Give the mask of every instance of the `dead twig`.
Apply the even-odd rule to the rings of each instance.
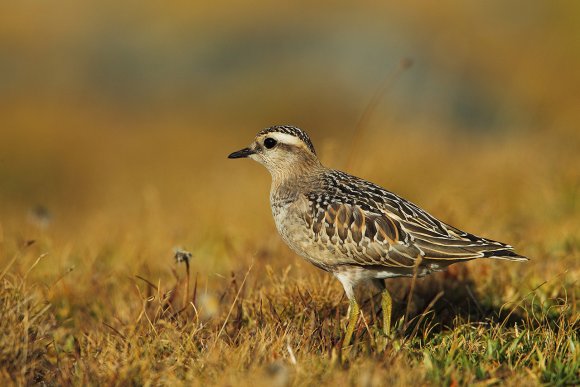
[[[387,76],[378,88],[361,115],[355,127],[350,144],[351,144],[349,156],[345,165],[345,169],[347,170],[351,169],[353,161],[363,137],[371,118],[379,103],[385,94],[405,70],[409,69],[414,62],[408,58],[403,58],[395,70]]]

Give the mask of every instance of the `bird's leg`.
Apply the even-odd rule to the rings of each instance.
[[[350,300],[349,310],[348,323],[345,334],[343,342],[343,348],[349,346],[360,312],[360,307],[353,296]]]
[[[390,336],[391,330],[391,326],[392,304],[392,299],[389,292],[387,288],[385,287],[382,292],[381,297],[381,303],[383,314],[383,331],[386,336]]]
[[[380,279],[374,279],[373,283],[381,292],[381,304],[383,316],[383,332],[386,336],[390,336],[391,330],[392,302],[392,298],[388,290],[385,285],[384,280]]]
[[[348,346],[349,346],[357,323],[360,312],[360,309],[355,297],[353,288],[356,284],[356,281],[353,277],[351,272],[345,271],[347,272],[335,272],[334,274],[344,287],[345,293],[349,301],[348,323],[342,345],[343,350]]]

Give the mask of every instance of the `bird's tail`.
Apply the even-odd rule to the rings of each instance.
[[[509,260],[512,261],[528,261],[529,258],[518,254],[514,251],[509,248],[502,248],[504,249],[491,250],[485,251],[483,257],[489,258]]]

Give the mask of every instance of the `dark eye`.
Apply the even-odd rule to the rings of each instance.
[[[275,139],[271,138],[266,138],[264,141],[264,146],[268,149],[270,149],[274,147],[277,143],[277,141]]]

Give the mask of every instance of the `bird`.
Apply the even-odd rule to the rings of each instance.
[[[445,270],[449,265],[479,258],[492,258],[513,261],[527,261],[527,257],[517,254],[512,246],[463,231],[438,219],[411,202],[371,182],[344,172],[323,166],[307,133],[297,127],[288,125],[276,125],[258,132],[250,146],[229,154],[229,159],[250,158],[265,166],[271,175],[270,204],[277,231],[291,249],[315,266],[334,275],[341,283],[349,302],[348,321],[342,344],[344,348],[349,345],[360,313],[354,290],[359,283],[370,282],[381,291],[382,323],[383,333],[389,338],[391,330],[392,298],[384,283],[385,278],[421,276]]]

